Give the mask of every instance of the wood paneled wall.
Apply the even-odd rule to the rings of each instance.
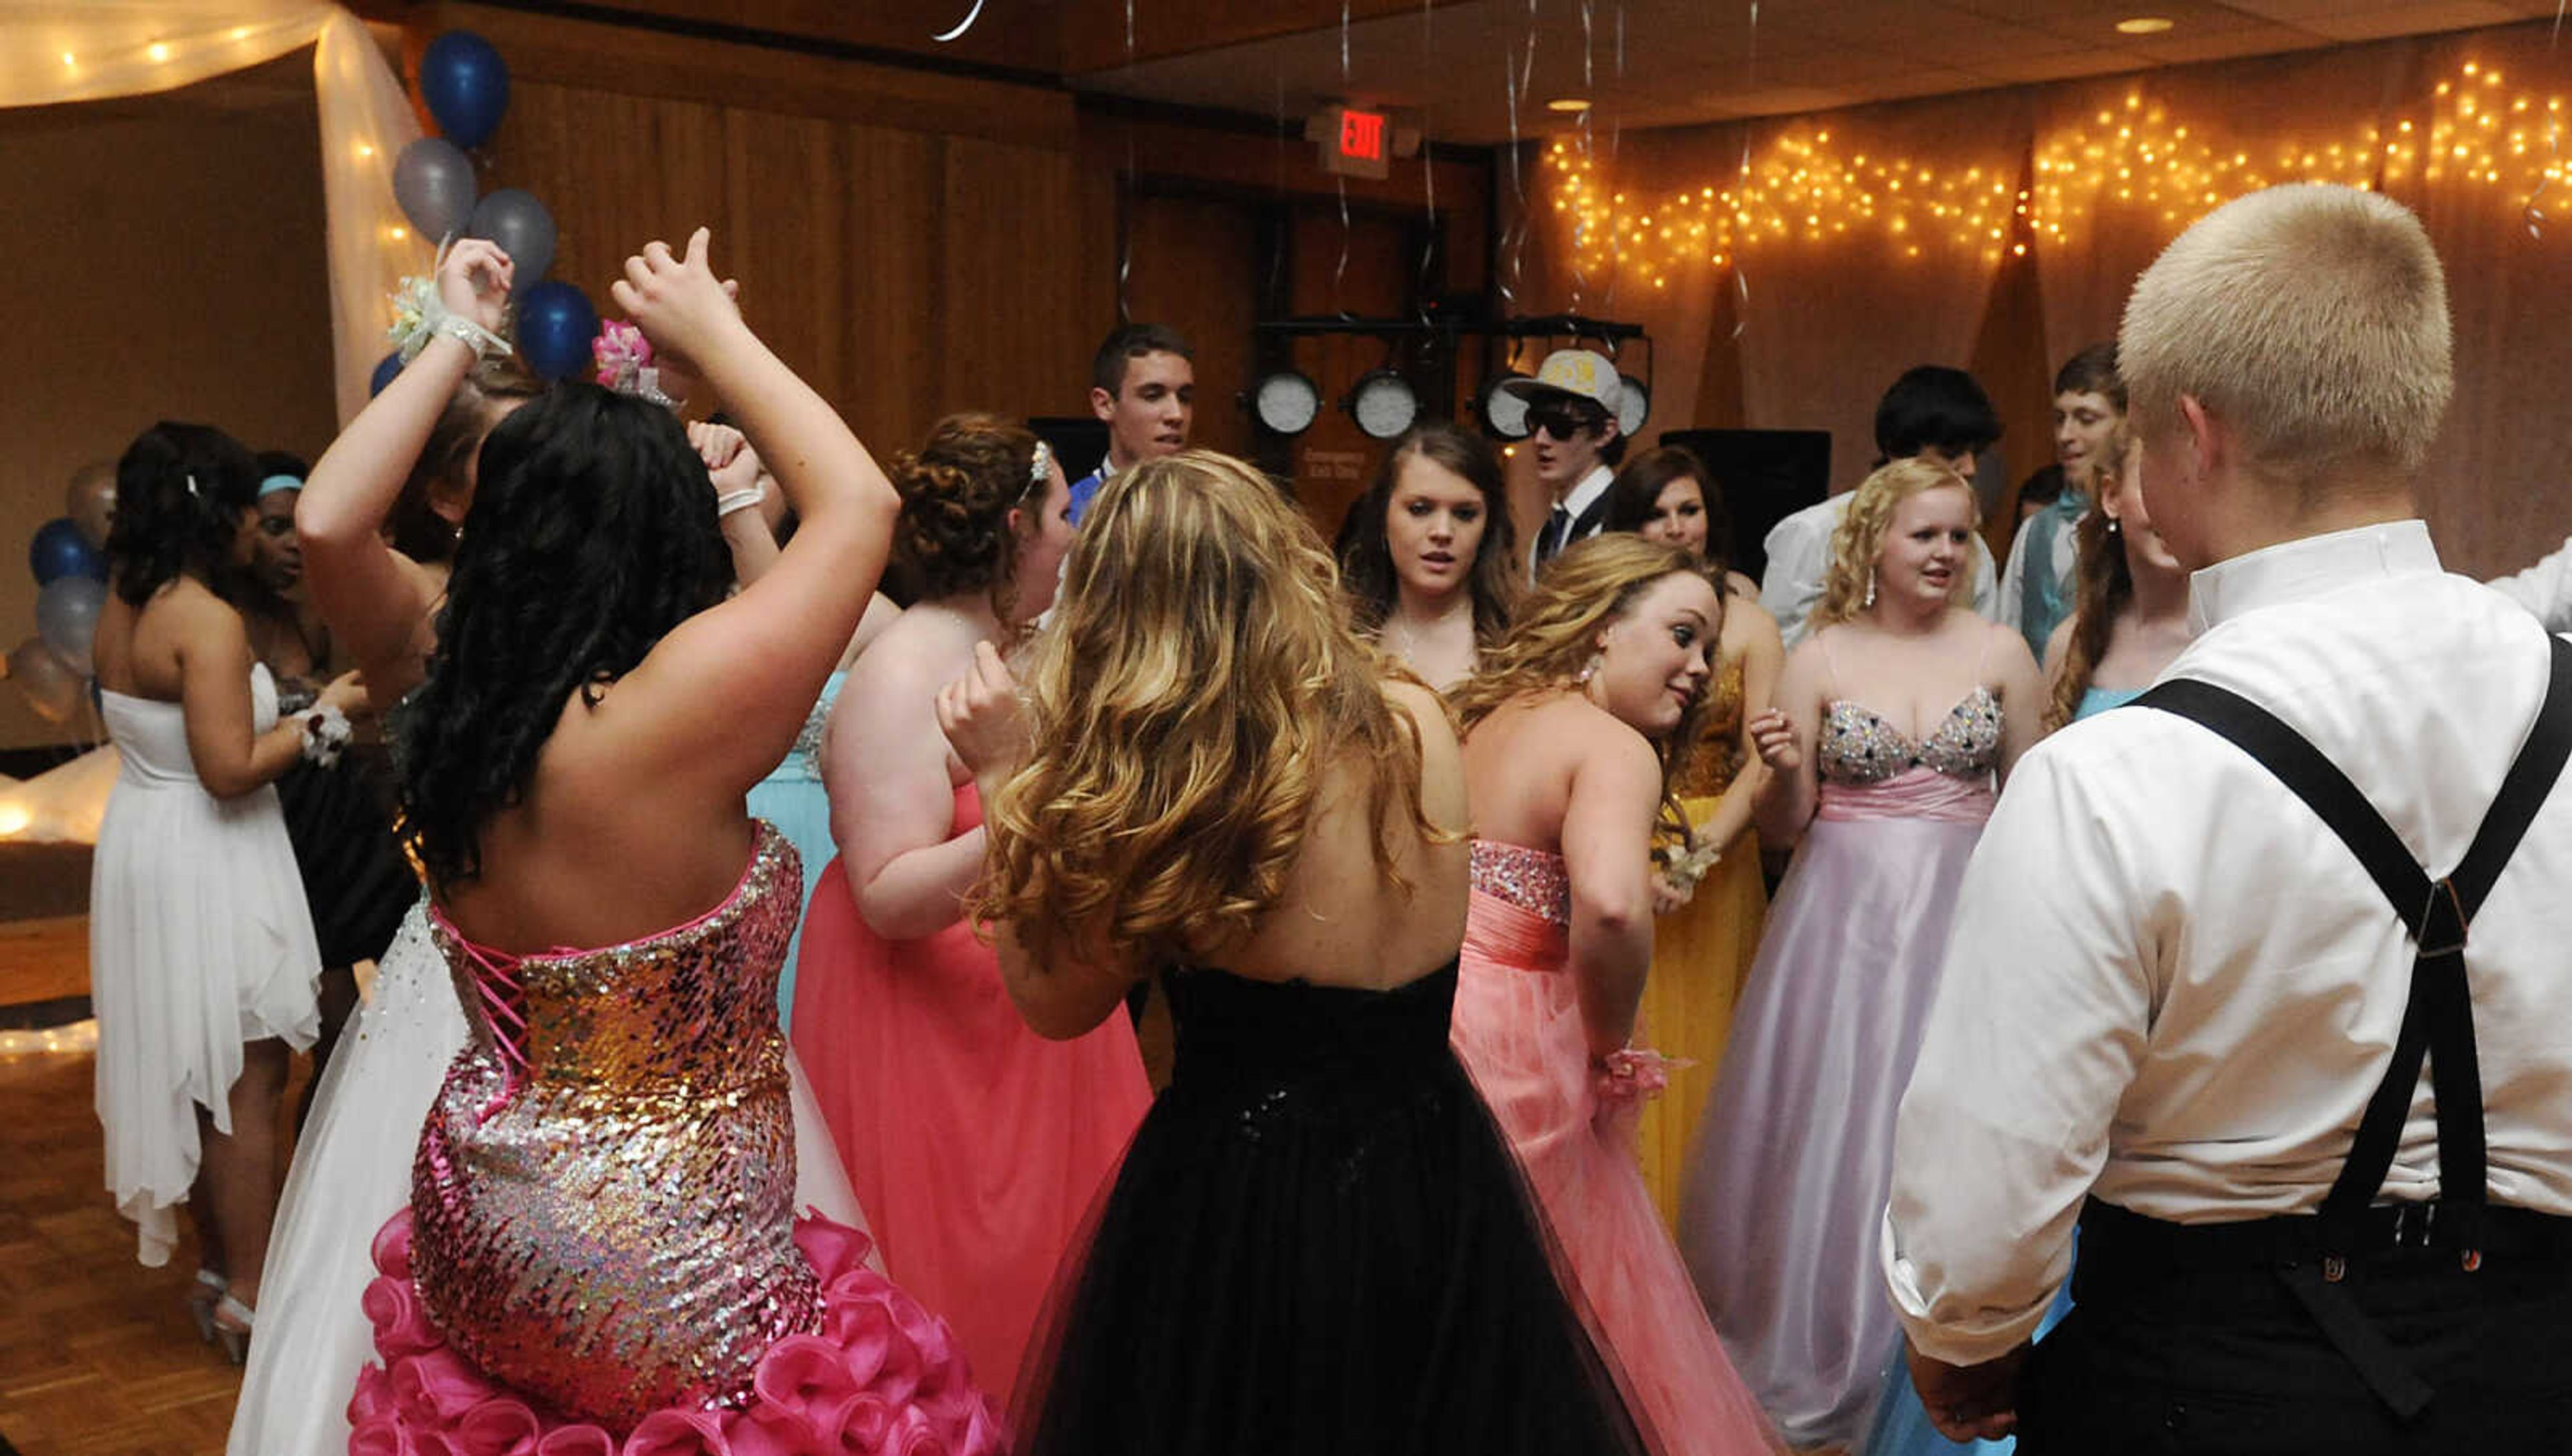
[[[1102,328],[1085,281],[1089,250],[1064,236],[1078,216],[1072,101],[1060,91],[726,44],[471,6],[447,6],[433,26],[468,25],[489,37],[513,66],[511,110],[490,145],[490,185],[527,188],[554,213],[560,237],[552,276],[577,284],[606,315],[623,258],[655,236],[677,242],[699,224],[713,228],[717,266],[742,281],[744,311],[771,347],[840,408],[880,453],[915,444],[939,415],[964,407],[1043,415],[1081,409],[1088,353]]]

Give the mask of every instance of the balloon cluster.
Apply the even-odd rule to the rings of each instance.
[[[97,623],[106,600],[106,562],[103,552],[116,495],[114,466],[96,462],[75,472],[66,491],[66,513],[39,526],[29,544],[29,567],[39,588],[36,612],[37,632],[5,654],[5,674],[40,717],[55,724],[69,719],[83,699],[94,666],[92,652]]]
[[[442,136],[414,140],[399,153],[393,172],[394,199],[421,236],[433,243],[457,236],[488,239],[508,254],[514,266],[515,345],[531,371],[549,382],[568,376],[587,364],[598,321],[595,309],[575,285],[543,278],[555,258],[556,223],[542,201],[514,187],[480,195],[476,163],[467,153],[487,141],[498,127],[509,101],[509,71],[496,49],[475,33],[458,30],[439,35],[423,53],[417,76],[421,98]],[[375,367],[370,386],[378,393],[402,367],[398,354],[388,356]]]

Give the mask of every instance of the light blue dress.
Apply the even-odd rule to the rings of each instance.
[[[838,857],[830,827],[830,808],[822,777],[819,755],[824,727],[845,680],[845,672],[832,672],[787,757],[749,792],[747,805],[750,816],[769,821],[794,845],[802,861],[803,903],[807,908],[821,872]],[[789,1028],[802,932],[801,915],[779,984],[780,1031]]]
[[[1940,1435],[1931,1424],[1909,1378],[1906,1362],[1897,1348],[1871,1422],[1857,1450],[1859,1456],[1947,1456],[1951,1453],[1970,1452],[1977,1456],[2013,1456],[2015,1438],[1957,1443]],[[2087,688],[2075,714],[2075,722],[2130,703],[2145,689]],[[2037,1332],[2040,1339],[2064,1318],[2073,1303],[2068,1279],[2048,1310]]]

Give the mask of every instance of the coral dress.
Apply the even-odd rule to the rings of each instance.
[[[1745,1376],[1791,1444],[1844,1444],[1860,1433],[1901,1333],[1877,1263],[1878,1223],[1888,1195],[1893,1125],[1939,980],[1958,885],[1991,808],[2002,734],[1999,699],[1978,685],[1917,743],[1868,708],[1845,700],[1829,703],[1817,742],[1818,808],[1783,883],[1739,1005],[1711,1103],[1686,1172],[1680,1242],[1711,1315]]]
[[[945,1323],[866,1264],[867,1235],[819,1215],[795,1216],[795,1136],[785,1047],[775,1023],[775,983],[795,922],[800,873],[792,846],[762,821],[744,877],[719,906],[681,927],[614,947],[514,957],[472,945],[432,911],[430,926],[466,1007],[470,1039],[451,1067],[420,1133],[410,1206],[382,1227],[373,1250],[379,1274],[363,1295],[381,1362],[361,1370],[349,1408],[351,1452],[541,1450],[546,1456],[663,1453],[1000,1452],[1006,1435]]]
[[[1775,1444],[1757,1404],[1735,1374],[1646,1191],[1632,1153],[1632,1103],[1602,1103],[1568,955],[1571,887],[1560,855],[1491,841],[1471,845],[1472,893],[1450,1041],[1506,1135],[1559,1242],[1566,1282],[1584,1304],[1649,1448],[1659,1455],[1764,1452]]]
[[[1655,921],[1654,953],[1638,1020],[1638,1038],[1681,1065],[1668,1070],[1666,1090],[1641,1108],[1636,1146],[1642,1173],[1664,1223],[1675,1233],[1685,1160],[1717,1075],[1735,1004],[1757,949],[1768,904],[1756,832],[1744,827],[1699,882],[1688,905]],[[1690,825],[1703,826],[1741,768],[1739,740],[1744,707],[1743,662],[1737,655],[1720,669],[1701,738],[1673,784]]]
[[[1034,1352],[1015,1407],[1024,1456],[1580,1456],[1642,1451],[1610,1376],[1557,1278],[1537,1214],[1499,1131],[1448,1045],[1458,975],[1453,965],[1389,991],[1239,978],[1215,969],[1176,969],[1164,978],[1176,1034],[1173,1078],[1138,1133],[1077,1261],[1049,1339]]]
[[[1071,1042],[1047,1041],[1026,1028],[1000,981],[995,952],[963,921],[917,941],[888,941],[865,924],[840,861],[817,884],[804,937],[794,1020],[795,1042],[890,1272],[953,1321],[977,1374],[994,1390],[1009,1389],[1064,1252],[1152,1100],[1130,1022],[1119,1015]],[[969,784],[957,788],[952,838],[980,824],[979,800]]]

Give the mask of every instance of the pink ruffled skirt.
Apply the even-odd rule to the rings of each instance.
[[[976,1386],[947,1323],[864,1262],[872,1245],[866,1233],[818,1216],[798,1217],[793,1237],[823,1285],[822,1328],[781,1338],[759,1360],[748,1397],[736,1408],[662,1409],[619,1436],[597,1424],[561,1415],[489,1378],[449,1347],[427,1316],[410,1282],[411,1215],[406,1208],[382,1227],[371,1248],[378,1273],[362,1297],[381,1362],[362,1368],[348,1410],[351,1456],[1000,1456],[1008,1439],[995,1407]]]

